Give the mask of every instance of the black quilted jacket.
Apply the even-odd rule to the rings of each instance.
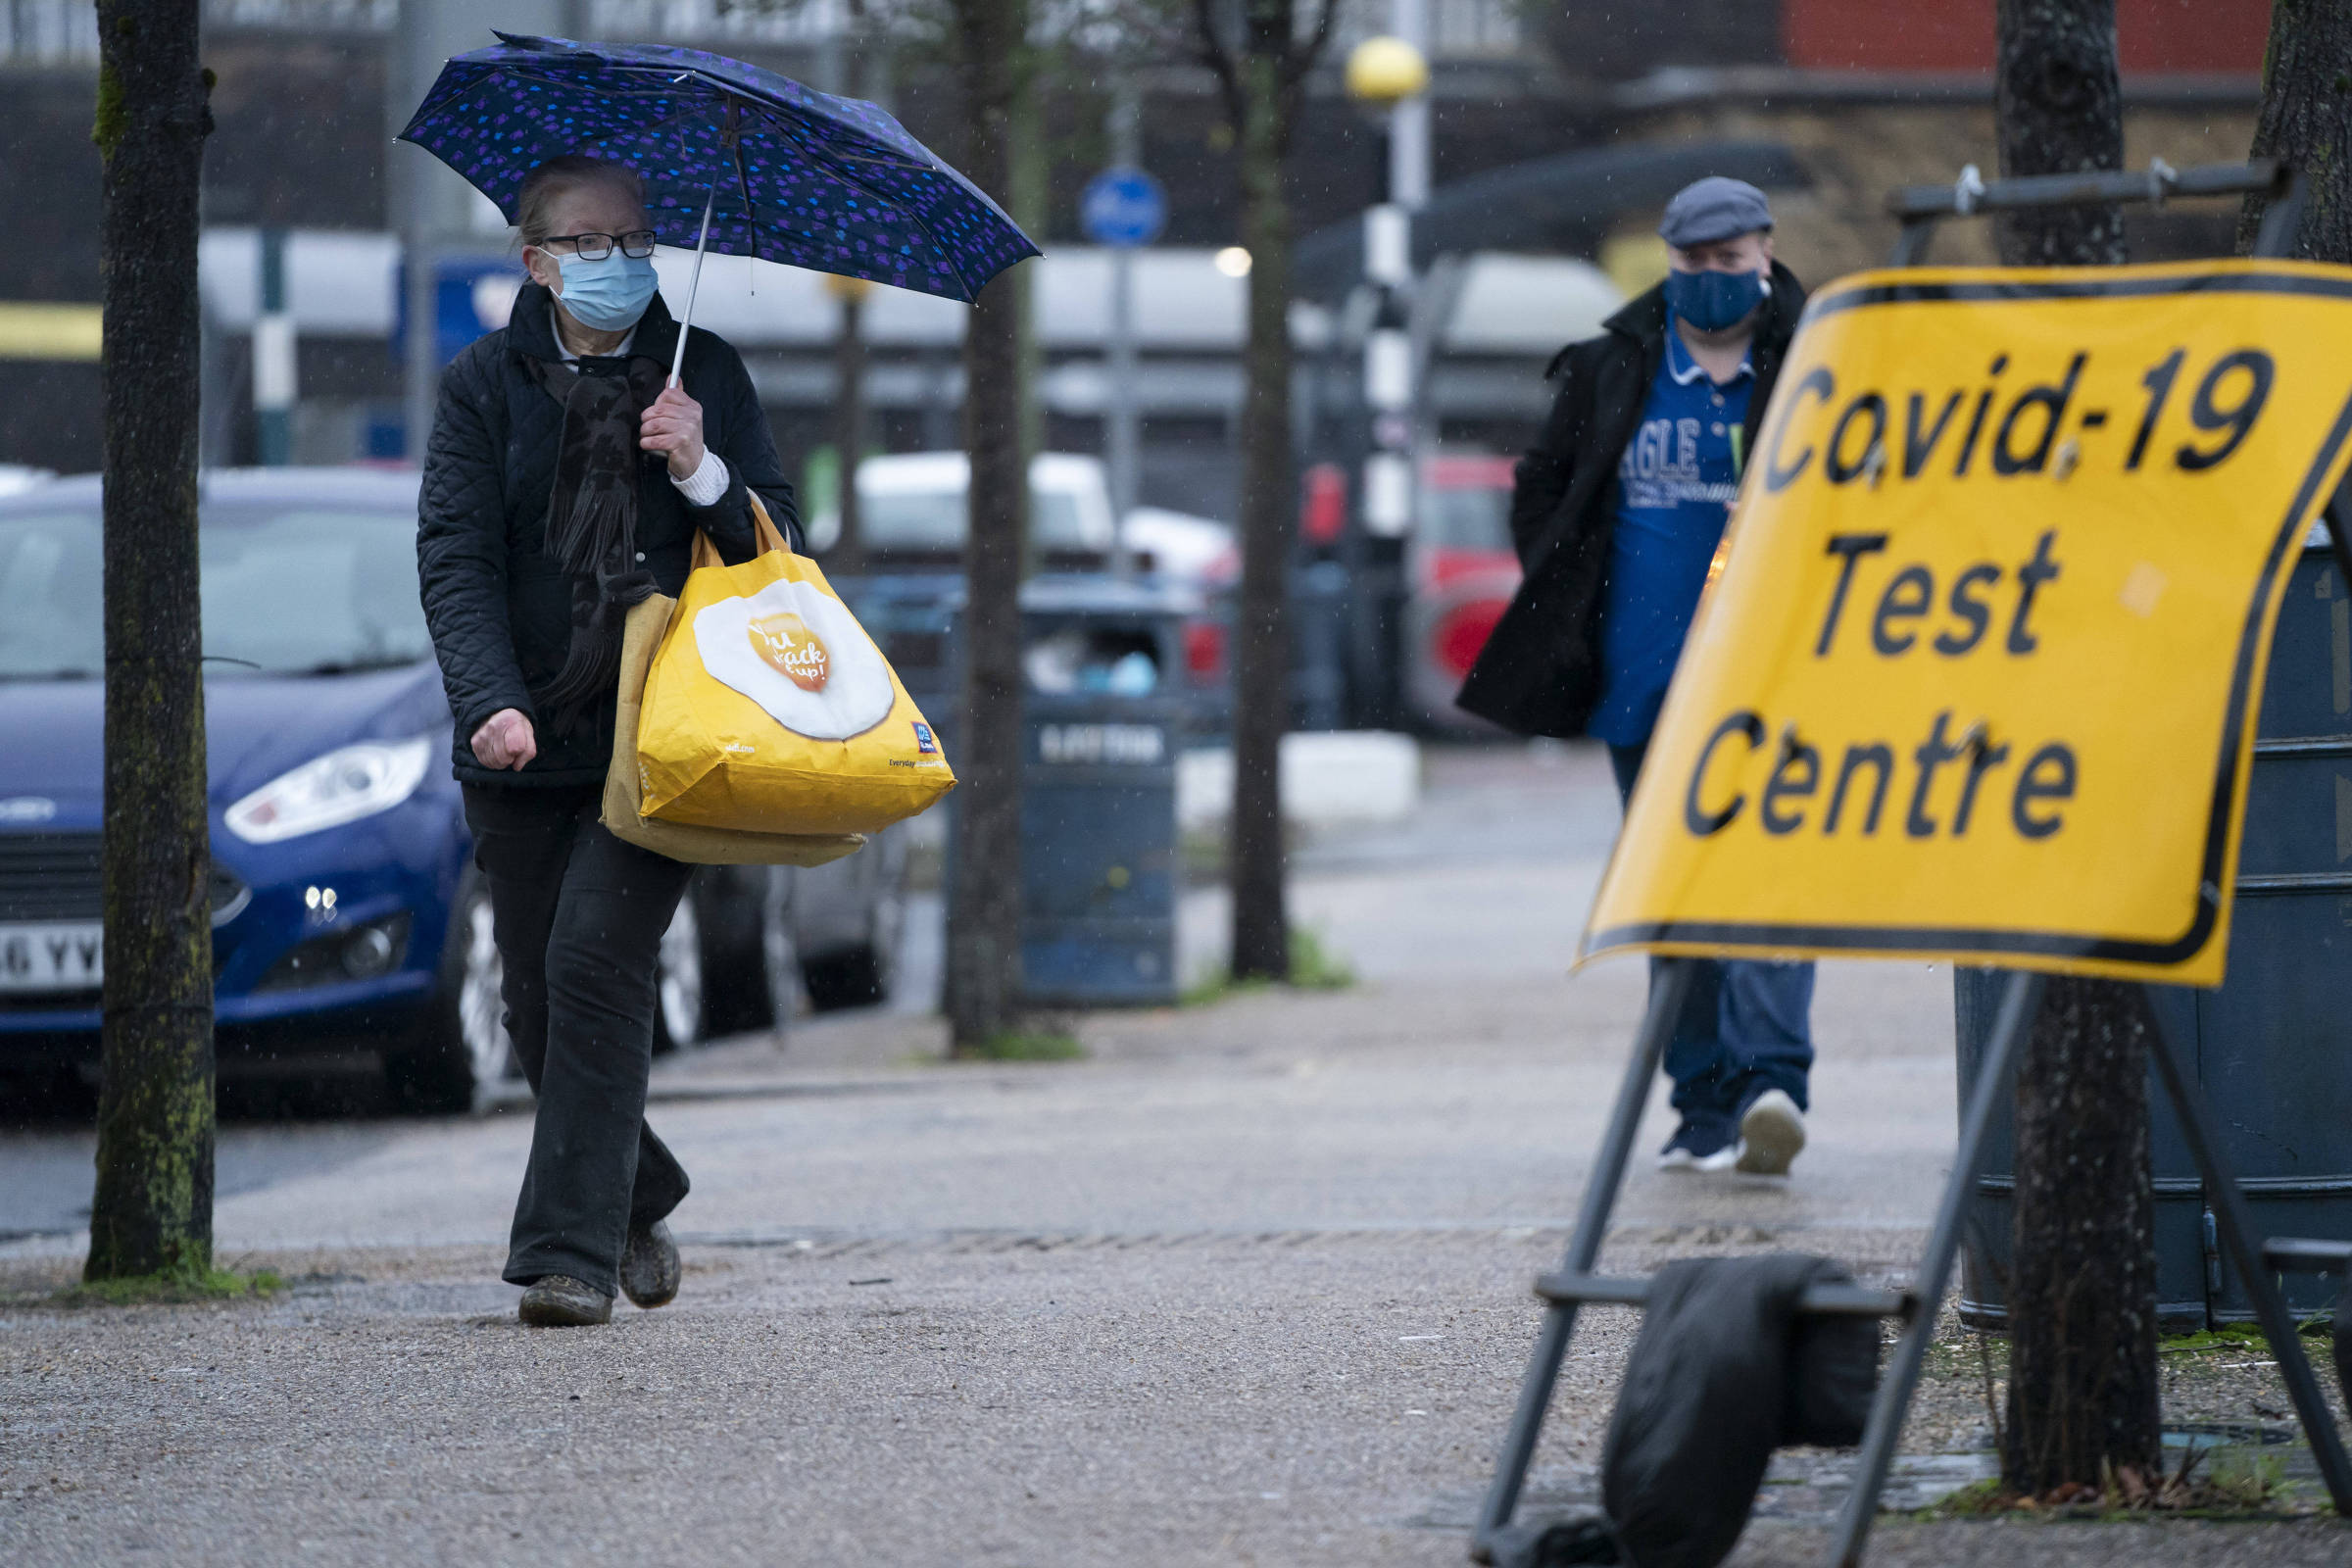
[[[527,283],[517,295],[509,325],[469,345],[445,370],[421,482],[418,552],[422,601],[455,720],[453,771],[465,783],[552,786],[599,782],[607,772],[612,741],[612,705],[570,733],[556,735],[537,716],[530,690],[547,684],[563,663],[570,633],[570,584],[542,546],[564,411],[529,371],[523,358],[558,359],[551,295],[543,286]],[[705,531],[731,564],[754,555],[754,527],[745,487],[756,490],[795,550],[803,548],[793,496],[748,372],[732,346],[699,326],[690,332],[681,384],[702,406],[706,443],[729,467],[729,489],[710,508],[691,508],[669,479],[662,456],[642,454],[636,541],[642,560],[664,593],[677,595],[687,574],[694,532]],[[520,771],[484,769],[472,755],[468,739],[487,717],[509,707],[533,716],[538,756]],[[630,352],[669,363],[678,328],[658,295],[638,326]]]
[[[1517,733],[1560,737],[1580,735],[1597,698],[1600,679],[1599,626],[1614,526],[1614,480],[1626,447],[1636,433],[1664,350],[1668,319],[1661,284],[1631,301],[1605,322],[1602,334],[1564,348],[1545,372],[1561,381],[1544,433],[1518,464],[1509,525],[1526,575],[1456,697],[1457,706]],[[1752,453],[1780,368],[1801,316],[1806,295],[1792,271],[1775,262],[1772,288],[1749,352],[1754,375],[1742,449]]]

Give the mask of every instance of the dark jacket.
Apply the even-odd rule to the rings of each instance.
[[[612,745],[612,706],[607,701],[587,722],[560,735],[539,719],[531,694],[561,669],[571,634],[571,583],[542,546],[564,410],[534,376],[524,359],[558,360],[551,293],[529,283],[518,292],[509,325],[470,344],[445,370],[422,477],[417,548],[422,601],[456,723],[452,768],[464,783],[549,786],[593,783],[605,777]],[[688,571],[694,533],[705,531],[730,564],[752,559],[755,533],[745,487],[756,489],[792,548],[802,549],[793,495],[748,372],[732,346],[700,327],[691,329],[682,371],[682,387],[702,405],[706,445],[728,466],[729,488],[710,508],[691,508],[668,477],[662,455],[642,453],[635,539],[641,559],[663,594],[678,595]],[[533,717],[538,756],[520,771],[486,769],[472,755],[469,739],[484,719],[509,707]],[[678,329],[658,294],[638,325],[630,353],[669,363]]]
[[[1601,335],[1563,348],[1546,371],[1561,382],[1542,436],[1518,463],[1509,523],[1525,578],[1462,687],[1456,706],[1520,734],[1565,737],[1581,734],[1600,692],[1599,624],[1614,527],[1613,483],[1621,458],[1636,432],[1664,352],[1668,319],[1662,284],[1629,302],[1605,322]],[[1749,356],[1755,380],[1748,405],[1742,452],[1753,454],[1757,430],[1803,306],[1804,291],[1791,271],[1775,262],[1772,292],[1763,309]]]

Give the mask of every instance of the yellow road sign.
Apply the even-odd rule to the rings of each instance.
[[[2352,269],[2262,261],[2095,270],[1918,270],[1856,274],[1818,294],[1791,348],[1582,945],[1585,956],[1619,949],[1730,956],[1909,956],[2205,985],[2221,983],[2251,744],[2273,623],[2294,554],[2352,455]]]

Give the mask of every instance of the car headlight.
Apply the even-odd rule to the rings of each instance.
[[[433,737],[424,735],[402,741],[360,743],[340,748],[287,772],[234,803],[223,814],[227,827],[245,842],[260,844],[276,842],[354,821],[395,807],[414,793],[423,779],[433,752]]]

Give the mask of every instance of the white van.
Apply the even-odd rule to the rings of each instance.
[[[968,459],[962,452],[936,452],[871,457],[858,466],[857,480],[860,505],[861,542],[867,551],[892,556],[939,556],[960,554],[967,534]],[[1113,547],[1114,521],[1103,464],[1096,457],[1046,452],[1033,458],[1030,469],[1033,548],[1043,556],[1107,556]],[[839,539],[839,514],[829,511],[806,520],[810,549],[821,553]]]

